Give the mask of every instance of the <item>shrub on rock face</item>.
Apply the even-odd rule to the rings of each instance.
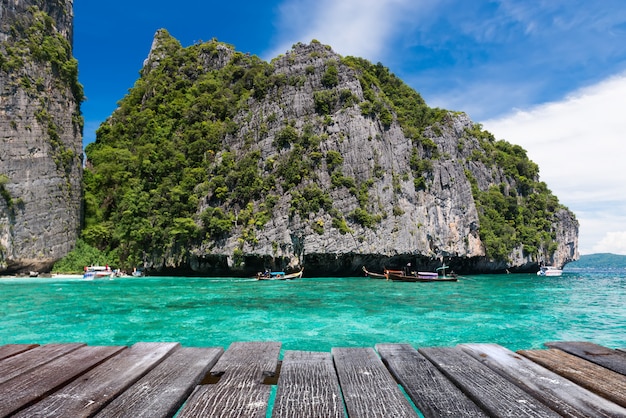
[[[330,88],[337,86],[339,82],[339,78],[338,77],[339,73],[335,64],[330,63],[327,67],[321,81],[323,86]]]
[[[277,148],[289,148],[293,144],[298,143],[299,137],[298,131],[292,126],[289,125],[284,128],[277,134],[275,138],[274,143]]]

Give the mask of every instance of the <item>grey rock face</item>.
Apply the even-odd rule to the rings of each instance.
[[[41,56],[42,50],[35,54],[32,46],[39,36],[55,37],[64,52],[69,45],[71,55],[73,4],[72,0],[58,1],[17,0],[0,4],[0,50],[4,59],[0,71],[0,180],[0,272],[21,272],[31,270],[45,270],[72,249],[79,234],[81,215],[82,141],[82,119],[79,108],[81,97],[76,97],[75,87],[60,75],[56,64]],[[33,27],[49,18],[55,24],[51,31],[43,33]]]

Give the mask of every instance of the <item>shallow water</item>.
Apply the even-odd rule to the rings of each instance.
[[[327,351],[332,347],[372,347],[379,342],[408,343],[416,347],[433,346],[452,346],[459,343],[476,342],[498,343],[512,350],[538,348],[546,341],[565,340],[590,341],[610,347],[626,347],[626,271],[598,273],[568,273],[556,278],[517,274],[464,277],[453,283],[405,283],[365,278],[307,278],[291,281],[260,281],[245,279],[156,277],[85,281],[81,279],[0,279],[0,344],[19,343],[81,342],[93,345],[129,345],[139,341],[176,341],[186,346],[229,346],[232,341],[281,341],[284,349]]]

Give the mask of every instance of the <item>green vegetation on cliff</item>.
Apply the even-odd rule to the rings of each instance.
[[[96,265],[104,266],[110,264],[111,260],[117,258],[115,254],[109,255],[85,243],[83,240],[79,239],[76,244],[75,248],[65,257],[53,265],[52,273],[69,274],[76,274],[83,273],[85,266]]]
[[[78,81],[78,61],[73,57],[71,43],[61,34],[57,32],[54,20],[48,15],[35,6],[31,6],[24,15],[19,18],[9,30],[10,37],[0,49],[0,70],[7,72],[12,72],[22,69],[31,61],[50,64],[52,72],[58,76],[58,80],[70,88],[78,106],[84,99],[83,87]],[[21,81],[23,86],[39,90],[44,88],[40,80],[31,80],[26,74]]]
[[[479,140],[483,152],[474,152],[471,159],[482,163],[489,167],[499,167],[508,178],[512,180],[513,188],[504,183],[492,185],[486,190],[481,190],[470,171],[466,169],[466,175],[472,185],[472,192],[477,205],[480,222],[480,235],[489,256],[497,260],[506,260],[514,249],[521,245],[525,254],[536,256],[543,255],[548,259],[557,248],[556,238],[554,230],[555,214],[558,210],[563,208],[544,182],[538,181],[539,167],[528,159],[526,152],[522,147],[500,140],[496,141],[492,134],[483,130],[479,123],[465,133]]]
[[[224,138],[238,130],[233,118],[246,107],[248,98],[263,96],[268,88],[278,80],[272,76],[271,65],[255,57],[232,51],[232,47],[213,41],[184,48],[164,31],[158,34],[159,49],[152,52],[160,60],[137,81],[111,118],[98,129],[96,142],[88,145],[86,152],[91,166],[85,171],[85,192],[86,212],[84,240],[103,250],[118,249],[121,263],[135,266],[146,257],[185,252],[191,242],[200,242],[205,239],[218,239],[229,234],[234,224],[245,225],[244,239],[253,240],[255,227],[267,220],[272,200],[271,195],[276,192],[276,178],[271,175],[263,176],[259,151],[251,151],[238,158],[223,145]],[[279,167],[285,180],[295,182],[307,167],[286,163]],[[229,62],[221,68],[206,68],[205,61],[225,59]],[[281,141],[293,142],[297,139],[285,134]],[[221,208],[227,203],[238,211],[225,211]],[[196,214],[201,203],[205,207],[198,221]],[[262,194],[266,197],[261,205],[254,203]],[[209,205],[201,202],[209,194]]]
[[[360,104],[362,110],[365,115],[378,116],[384,126],[389,126],[393,116],[391,109],[397,115],[398,121],[402,127],[405,135],[418,143],[423,139],[422,135],[425,128],[442,119],[449,112],[446,110],[429,107],[418,93],[393,74],[379,62],[375,65],[364,59],[353,57],[345,57],[342,62],[358,71],[360,75],[360,82],[366,101]],[[383,95],[377,94],[376,90],[383,91]]]
[[[42,125],[47,133],[54,160],[59,170],[69,175],[80,156],[63,144],[60,135],[61,129],[58,123],[51,114],[49,95],[51,91],[65,92],[68,88],[75,104],[72,122],[75,134],[82,134],[84,120],[79,109],[84,97],[83,87],[78,80],[78,63],[72,54],[72,46],[66,37],[57,31],[54,20],[47,14],[35,6],[29,6],[26,12],[18,17],[10,28],[8,38],[0,47],[0,71],[10,74],[10,81],[26,91],[37,108],[35,115],[38,123]],[[42,76],[42,71],[32,72],[37,66],[49,74]]]

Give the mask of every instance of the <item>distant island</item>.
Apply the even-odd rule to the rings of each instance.
[[[598,254],[581,255],[579,260],[566,264],[565,270],[601,268],[602,269],[626,269],[626,255],[620,255],[608,253],[596,253]]]

